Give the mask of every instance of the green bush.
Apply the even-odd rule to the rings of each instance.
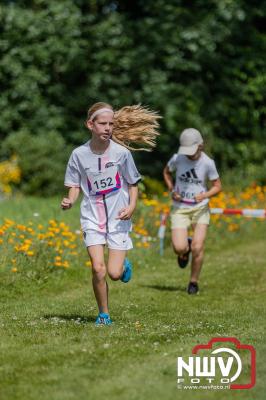
[[[161,181],[155,179],[148,176],[144,176],[143,178],[142,176],[142,181],[144,188],[144,193],[147,195],[155,195],[160,196],[166,191],[166,187],[164,185]]]
[[[48,196],[57,194],[63,191],[63,183],[66,164],[71,150],[66,145],[64,140],[60,134],[51,131],[46,134],[42,134],[34,136],[24,131],[20,131],[22,132],[10,134],[3,142],[1,150],[1,158],[9,157],[14,154],[18,156],[18,164],[22,172],[22,178],[18,187],[26,194],[31,194]]]

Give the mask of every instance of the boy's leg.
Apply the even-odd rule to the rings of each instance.
[[[92,264],[92,279],[93,289],[100,313],[104,313],[108,314],[108,286],[106,280],[106,268],[104,260],[104,245],[95,245],[87,247],[87,248]]]
[[[193,225],[193,227],[194,231],[193,238],[191,246],[192,254],[191,276],[190,282],[198,283],[197,282],[199,278],[199,277],[203,262],[204,250],[204,244],[206,237],[208,226],[207,224],[197,224]]]
[[[107,268],[108,273],[109,277],[113,280],[119,280],[121,277],[124,271],[124,267],[123,266],[126,255],[126,250],[109,249],[109,254]]]
[[[182,257],[182,255],[186,254],[189,250],[188,239],[188,232],[187,228],[174,228],[176,229],[172,229],[172,242],[175,253]]]

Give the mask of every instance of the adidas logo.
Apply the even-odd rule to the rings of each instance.
[[[198,177],[196,172],[194,168],[193,168],[188,171],[187,171],[180,176],[179,177],[180,181],[187,183],[193,183],[198,184],[203,182],[198,178]]]
[[[198,177],[194,168],[181,175],[184,178],[193,178],[198,179]]]

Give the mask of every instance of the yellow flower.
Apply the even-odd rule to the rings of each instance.
[[[54,264],[54,265],[59,267],[62,266],[62,262],[60,261],[56,261]]]
[[[57,226],[57,224],[55,220],[49,220],[49,224],[53,226]]]
[[[17,272],[19,270],[15,267],[14,267],[10,270],[13,272]]]
[[[25,231],[26,230],[26,226],[24,225],[18,224],[17,226],[17,230],[18,229],[22,231]]]
[[[69,268],[69,263],[70,262],[66,261],[62,263],[62,266],[65,268]]]

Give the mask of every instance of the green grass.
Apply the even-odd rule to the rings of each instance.
[[[132,400],[156,399],[265,399],[265,388],[264,382],[265,369],[265,264],[266,254],[264,222],[252,223],[252,228],[243,232],[218,236],[213,226],[210,231],[200,285],[201,290],[198,296],[188,296],[185,291],[190,271],[178,269],[171,249],[167,248],[164,257],[159,257],[156,246],[151,250],[134,250],[130,256],[134,263],[134,279],[127,285],[117,282],[110,282],[110,308],[114,326],[95,329],[94,322],[97,312],[91,285],[91,270],[77,265],[67,270],[59,270],[37,279],[25,272],[13,274],[5,264],[0,267],[1,302],[0,325],[0,400],[59,400],[117,398]],[[253,389],[233,391],[192,391],[178,390],[176,386],[176,358],[181,355],[187,358],[196,344],[206,343],[214,336],[235,336],[242,342],[255,346],[257,353],[257,384]],[[20,223],[38,218],[41,222],[54,217],[66,221],[75,229],[79,228],[77,207],[66,214],[58,209],[59,200],[21,199],[1,203],[1,219],[8,217]],[[40,217],[33,217],[33,212],[38,212]]]

